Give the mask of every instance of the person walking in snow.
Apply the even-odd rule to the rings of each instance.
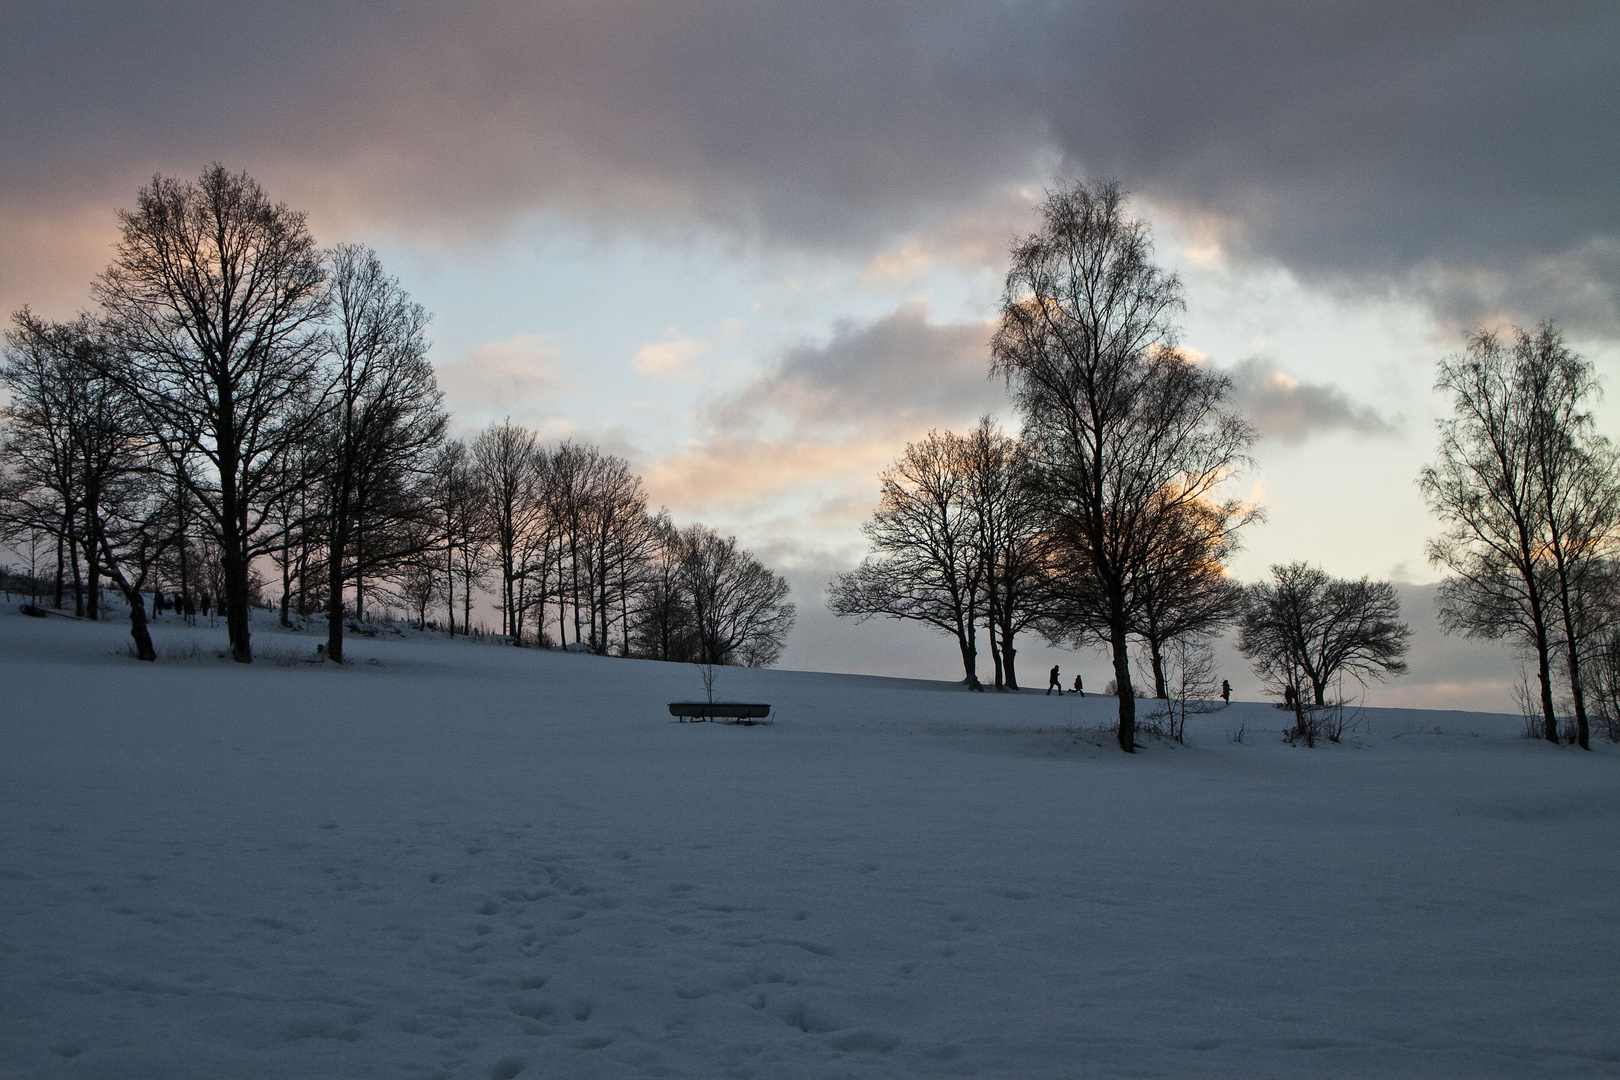
[[[1071,691],[1078,694],[1083,698],[1083,682],[1081,674],[1077,674]]]
[[[1050,672],[1049,683],[1045,696],[1049,696],[1053,689],[1055,688],[1060,696],[1062,696],[1063,690],[1060,679],[1059,666],[1055,664]]]
[[[1228,680],[1223,679],[1221,689],[1221,694],[1224,704],[1229,705],[1230,701],[1231,686]]]

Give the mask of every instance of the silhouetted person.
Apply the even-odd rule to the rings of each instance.
[[[1081,675],[1077,674],[1072,688],[1072,692],[1076,693],[1083,697],[1083,681]]]
[[[186,625],[196,626],[196,607],[194,601],[188,597],[184,601],[184,614]]]
[[[1225,704],[1229,705],[1230,701],[1231,686],[1228,680],[1223,679],[1221,689],[1221,695]]]
[[[160,589],[155,589],[153,607],[154,614],[161,614],[167,610],[168,606],[166,599]]]
[[[1046,693],[1048,697],[1055,687],[1060,697],[1063,691],[1060,679],[1059,667],[1055,665],[1050,671],[1049,680],[1049,684]]]
[[[1284,705],[1291,707],[1295,704],[1297,694],[1294,685],[1290,684],[1285,687],[1285,694]]]
[[[209,617],[210,611],[210,595],[205,592],[201,594],[199,606],[203,617]]]

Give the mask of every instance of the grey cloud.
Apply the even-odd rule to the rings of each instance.
[[[1120,5],[1100,21],[1071,11],[1067,41],[1090,28],[1092,63],[1074,67],[1062,94],[1094,106],[1054,116],[1058,140],[1085,169],[1119,176],[1143,193],[1191,213],[1224,219],[1238,250],[1281,261],[1310,278],[1356,287],[1393,285],[1425,294],[1444,312],[1466,323],[1497,311],[1551,313],[1619,330],[1620,272],[1602,252],[1620,237],[1620,196],[1613,180],[1620,162],[1620,68],[1613,60],[1620,37],[1620,8],[1594,3],[1535,5],[1500,3],[1301,5],[1277,2],[1228,6]],[[1582,295],[1576,303],[1564,300],[1572,283]]]
[[[1250,358],[1239,363],[1230,371],[1234,384],[1234,404],[1253,423],[1263,436],[1291,445],[1299,444],[1313,435],[1336,430],[1348,430],[1359,434],[1377,436],[1394,434],[1399,430],[1397,425],[1373,408],[1355,401],[1339,388],[1330,384],[1300,382],[1260,359]]]
[[[1619,235],[1620,7],[1601,3],[1159,3],[583,3],[367,4],[339,1],[314,7],[267,4],[44,5],[7,15],[0,56],[0,231],[21,237],[20,219],[63,217],[88,200],[123,206],[152,169],[191,174],[212,158],[244,166],[325,215],[420,230],[478,229],[548,208],[607,222],[686,215],[792,244],[833,245],[864,252],[1058,168],[1116,177],[1165,212],[1218,221],[1237,253],[1280,261],[1317,281],[1414,289],[1465,322],[1495,309],[1620,327],[1620,273],[1613,251]]]
[[[1007,405],[1003,384],[988,377],[988,324],[935,324],[921,301],[914,301],[869,324],[844,323],[823,343],[807,343],[789,350],[775,370],[757,379],[713,409],[714,425],[732,430],[775,414],[802,434],[835,432],[845,428],[896,431],[924,424],[958,424]]]

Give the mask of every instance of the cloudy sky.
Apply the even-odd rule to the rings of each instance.
[[[251,172],[275,197],[305,211],[320,242],[368,242],[434,316],[435,359],[459,426],[469,431],[506,416],[551,433],[595,440],[636,463],[657,503],[731,531],[792,579],[802,615],[785,664],[949,677],[953,650],[921,633],[834,624],[820,599],[826,578],[858,561],[879,471],[912,437],[992,412],[1014,425],[1001,387],[986,377],[986,346],[1011,238],[1033,227],[1033,204],[1056,178],[1117,178],[1154,229],[1158,258],[1186,281],[1185,344],[1235,376],[1241,404],[1263,433],[1256,469],[1235,483],[1269,509],[1234,568],[1245,579],[1292,558],[1410,583],[1416,619],[1434,578],[1422,548],[1433,531],[1413,481],[1433,449],[1433,367],[1473,327],[1554,319],[1614,386],[1620,365],[1620,9],[1609,3],[707,3],[215,3],[3,3],[0,23],[0,305],[61,317],[80,307],[115,238],[116,213],[154,173],[193,177],[212,161]],[[1502,663],[1491,650],[1420,640],[1409,679],[1372,694],[1374,701],[1503,705]],[[1607,431],[1620,435],[1620,401],[1600,406]],[[1026,664],[1050,662],[1030,641]]]

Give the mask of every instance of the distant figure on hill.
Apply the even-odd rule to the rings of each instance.
[[[1297,693],[1295,687],[1291,684],[1287,684],[1285,688],[1284,705],[1291,707],[1295,704]]]
[[[205,592],[200,595],[200,609],[201,613],[205,618],[210,616],[210,595]]]
[[[1225,704],[1229,705],[1230,701],[1231,686],[1228,680],[1223,679],[1221,689],[1221,695]]]
[[[1077,674],[1073,682],[1072,692],[1076,693],[1083,697],[1083,681],[1081,675]]]
[[[153,608],[154,614],[160,614],[167,610],[168,604],[161,589],[154,589],[154,595]]]
[[[1063,690],[1060,679],[1059,666],[1054,665],[1050,672],[1049,683],[1046,693],[1048,697],[1055,687],[1060,697],[1062,696]]]
[[[186,625],[196,626],[196,607],[194,601],[188,596],[184,601],[184,616]]]

